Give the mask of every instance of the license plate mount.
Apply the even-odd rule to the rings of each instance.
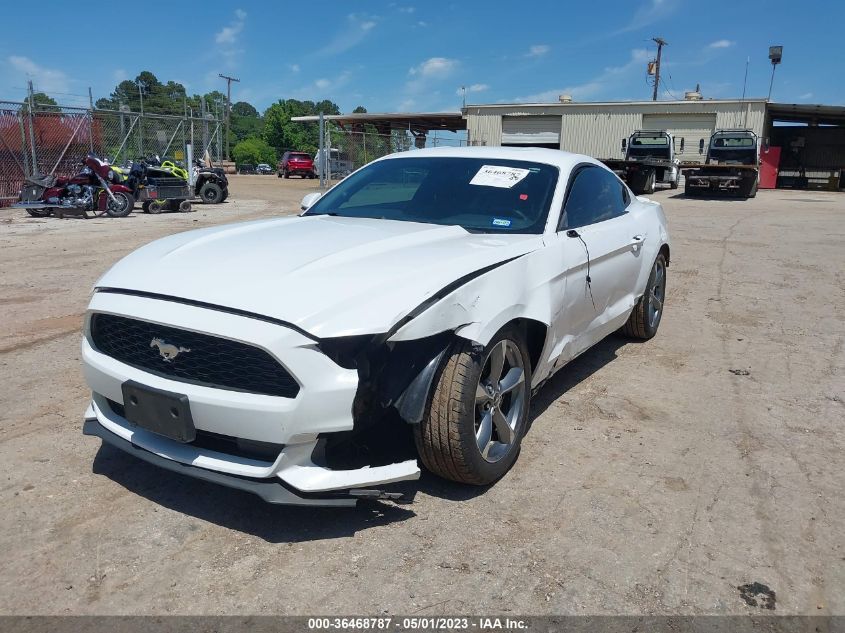
[[[186,395],[150,387],[130,380],[122,384],[125,418],[133,425],[174,440],[185,443],[192,442],[196,436],[196,430],[192,418],[189,400]]]

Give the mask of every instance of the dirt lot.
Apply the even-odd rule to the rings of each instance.
[[[776,614],[845,614],[845,470],[843,464],[845,405],[845,195],[767,190],[748,202],[689,200],[668,191],[655,194],[665,205],[674,238],[666,314],[658,337],[642,345],[612,337],[559,373],[534,400],[534,421],[514,470],[489,490],[464,488],[424,476],[412,505],[375,504],[353,510],[308,510],[266,506],[258,498],[164,472],[80,435],[87,394],[79,367],[79,328],[93,282],[119,257],[154,238],[196,227],[296,212],[300,198],[315,182],[255,176],[234,178],[229,203],[197,207],[196,213],[93,220],[31,219],[14,210],[0,210],[0,460],[4,463],[0,515],[0,613],[64,614],[169,613],[512,613],[517,614],[772,613],[746,604],[737,586],[758,582],[776,592]]]

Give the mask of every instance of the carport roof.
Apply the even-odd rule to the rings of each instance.
[[[466,121],[461,112],[457,111],[449,112],[395,113],[357,113],[341,115],[325,115],[324,119],[338,124],[343,128],[366,124],[375,126],[381,133],[385,133],[393,129],[412,130],[416,132],[427,132],[433,130],[445,130],[453,132],[466,129]],[[310,122],[319,121],[319,116],[315,115],[292,117],[291,121]]]
[[[845,125],[845,106],[810,104],[769,103],[767,107],[769,118],[774,121],[832,125]]]

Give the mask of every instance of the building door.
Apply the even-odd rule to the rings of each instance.
[[[555,149],[560,149],[560,144],[562,120],[562,116],[502,116],[502,146],[524,146],[545,147]]]
[[[710,137],[716,128],[716,113],[712,114],[643,114],[642,129],[657,130],[666,130],[675,136],[675,148],[676,156],[683,162],[704,162]],[[700,148],[703,148],[703,152],[699,153]]]

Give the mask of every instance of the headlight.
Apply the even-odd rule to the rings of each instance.
[[[115,173],[113,170],[109,170],[108,175],[108,180],[113,181],[115,178]]]

